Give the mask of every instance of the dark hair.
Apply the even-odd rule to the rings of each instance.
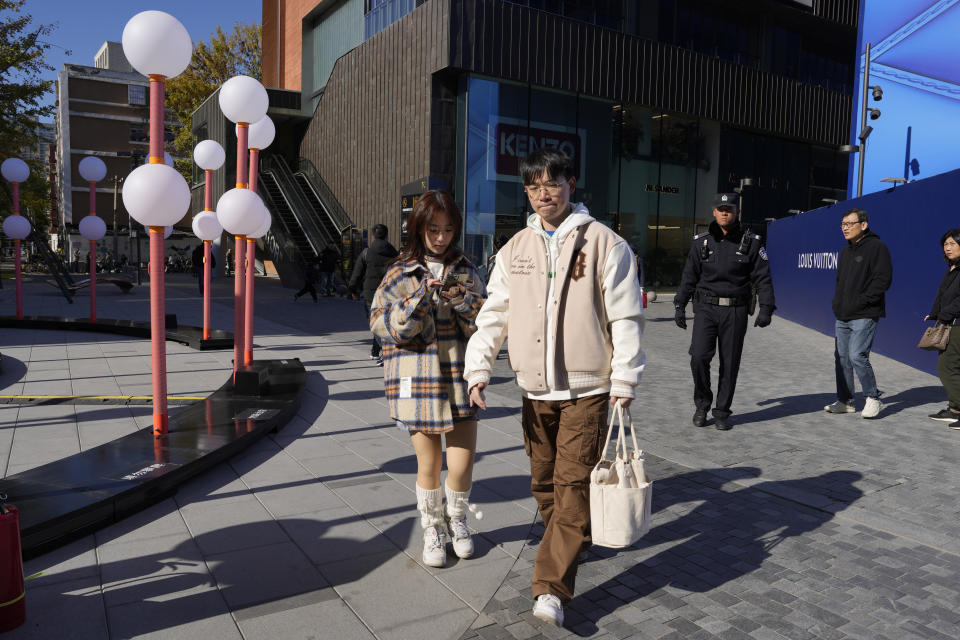
[[[550,179],[569,178],[576,177],[571,159],[562,151],[544,148],[540,148],[520,159],[520,175],[524,185],[531,185],[546,171]]]
[[[940,246],[943,246],[947,239],[953,239],[960,246],[960,228],[955,228],[947,231],[943,234],[940,240]],[[951,263],[944,252],[944,259],[949,263]]]
[[[382,240],[387,238],[388,234],[388,230],[387,226],[381,223],[377,223],[373,228],[373,234],[374,238]]]
[[[454,249],[459,242],[462,226],[462,219],[460,211],[453,197],[449,192],[442,190],[431,190],[424,193],[417,201],[407,219],[407,244],[395,261],[407,261],[412,259],[422,263],[427,252],[424,237],[427,228],[434,216],[440,213],[446,213],[454,228],[452,240],[446,253],[443,257],[443,263],[448,264],[460,253]]]
[[[868,222],[868,214],[865,210],[857,208],[851,208],[843,214],[842,218],[845,218],[852,214],[856,214],[858,218],[858,222]]]

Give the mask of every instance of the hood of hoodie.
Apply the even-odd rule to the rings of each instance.
[[[581,203],[572,204],[573,208],[572,211],[563,221],[554,233],[554,237],[561,242],[571,231],[594,220],[587,208]],[[540,233],[544,232],[541,219],[538,214],[534,213],[527,218],[527,226],[532,229]]]
[[[873,240],[879,240],[879,236],[868,227],[864,232],[858,241],[847,241],[848,246],[853,247],[858,247],[863,245],[863,243]]]
[[[391,258],[397,255],[397,250],[385,239],[374,239],[372,243],[368,247],[367,251],[371,254],[382,256],[386,258]]]

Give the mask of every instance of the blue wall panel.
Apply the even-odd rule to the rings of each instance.
[[[865,209],[870,215],[870,227],[889,247],[894,267],[893,282],[886,296],[887,317],[880,322],[874,346],[875,351],[930,373],[936,374],[936,353],[918,350],[916,345],[926,325],[922,320],[930,308],[945,267],[939,242],[941,235],[949,228],[960,227],[960,217],[956,213],[956,201],[960,192],[960,169],[773,222],[768,227],[767,246],[778,306],[778,315],[829,335],[834,336],[834,318],[831,305],[836,279],[835,257],[845,244],[839,224],[845,211],[853,207]],[[824,363],[825,371],[832,371],[833,363]]]

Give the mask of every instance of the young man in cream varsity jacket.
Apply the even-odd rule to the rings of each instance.
[[[641,294],[633,254],[625,240],[592,217],[583,205],[569,202],[577,182],[570,159],[561,151],[540,149],[521,160],[521,176],[533,210],[525,229],[517,233],[498,253],[488,287],[488,297],[475,320],[477,329],[467,345],[464,369],[472,403],[485,410],[483,390],[489,383],[493,362],[507,337],[510,363],[523,394],[522,421],[525,447],[531,466],[531,488],[546,528],[536,559],[532,585],[535,616],[561,627],[564,604],[572,598],[579,554],[589,546],[589,475],[601,455],[606,435],[608,409],[618,401],[629,407],[645,364],[639,343],[643,326]]]

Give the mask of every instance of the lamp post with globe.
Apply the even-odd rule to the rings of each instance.
[[[106,176],[106,166],[100,158],[93,156],[88,156],[81,160],[78,167],[82,178],[89,183],[89,215],[83,218],[78,225],[80,234],[89,241],[90,305],[90,322],[97,322],[96,305],[96,241],[104,237],[106,230],[105,222],[96,214],[96,184]]]
[[[18,319],[23,319],[22,277],[21,268],[21,241],[29,235],[31,230],[30,222],[20,214],[19,184],[27,180],[30,172],[29,167],[21,158],[7,158],[0,166],[0,173],[12,185],[13,199],[12,215],[8,216],[3,222],[3,232],[14,240],[15,284],[16,314]]]
[[[246,290],[244,304],[244,364],[250,364],[253,359],[253,334],[255,263],[256,240],[266,234],[269,229],[270,216],[264,207],[264,217],[267,225],[259,235],[248,235],[246,241]],[[259,158],[259,152],[271,144],[275,136],[275,126],[269,116],[264,116],[262,119],[250,125],[248,138],[249,156],[249,190],[257,192],[257,181]]]
[[[218,201],[217,214],[223,228],[235,237],[234,320],[234,372],[243,359],[244,322],[244,309],[245,235],[257,229],[260,218],[256,215],[263,204],[258,195],[246,188],[248,175],[248,149],[249,125],[265,118],[269,103],[267,92],[260,82],[248,76],[233,76],[221,86],[219,92],[219,105],[226,118],[237,124],[237,147],[236,188],[228,191]],[[241,219],[244,215],[253,216],[252,220]],[[228,210],[224,211],[220,204],[227,204]],[[241,191],[247,194],[238,195]]]
[[[256,241],[268,232],[272,221],[268,210],[261,202],[260,218],[256,229],[248,234],[246,238],[247,248],[246,282],[244,336],[244,365],[251,365],[253,360],[254,290],[254,281]]]
[[[225,151],[215,140],[205,140],[197,144],[194,150],[194,159],[198,166],[204,170],[205,174],[204,201],[204,211],[194,217],[192,224],[194,234],[203,242],[203,339],[209,339],[210,334],[211,258],[211,252],[212,242],[222,235],[222,228],[213,211],[213,200],[212,177],[213,171],[221,167],[225,161]]]
[[[153,397],[153,433],[156,438],[167,434],[168,426],[166,371],[165,365],[164,228],[177,222],[188,212],[190,201],[189,187],[181,174],[164,163],[165,80],[180,74],[190,62],[193,46],[187,30],[171,15],[158,11],[143,11],[130,19],[123,30],[122,43],[125,56],[135,70],[150,78],[150,120],[149,163],[136,168],[127,176],[122,193],[125,207],[134,219],[149,227],[152,377]]]

